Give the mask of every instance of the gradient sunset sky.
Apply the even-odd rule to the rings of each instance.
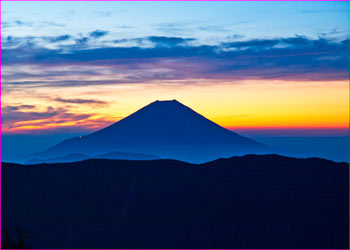
[[[349,15],[349,3],[345,2],[63,2],[1,2],[1,50],[2,54],[1,83],[1,133],[38,133],[87,132],[97,130],[117,121],[155,100],[176,99],[208,118],[229,129],[306,129],[348,130],[349,122]]]

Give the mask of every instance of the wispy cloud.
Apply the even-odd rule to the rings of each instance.
[[[186,26],[186,25],[179,23],[161,23],[163,24],[159,24],[155,25],[155,26],[157,30],[166,34],[179,35],[188,34],[189,32]]]
[[[172,47],[182,45],[186,45],[187,43],[196,40],[193,38],[187,38],[175,37],[157,36],[151,36],[146,38],[147,39],[151,42],[155,44],[157,46],[161,46]]]
[[[4,106],[6,107],[2,107],[2,115],[1,117],[2,125],[6,127],[10,122],[12,126],[15,126],[15,122],[24,121],[32,121],[39,120],[47,118],[50,118],[58,115],[59,113],[64,114],[65,110],[61,108],[62,109],[55,109],[52,107],[47,107],[46,111],[27,111],[27,108],[24,108],[20,106]]]
[[[65,41],[70,39],[72,37],[69,35],[58,35],[60,36],[48,37],[47,38],[48,41],[53,43],[56,42],[60,42]]]
[[[64,24],[51,21],[44,21],[39,24],[46,26],[59,27],[65,27],[66,25]]]
[[[348,40],[341,41],[323,38],[312,39],[302,36],[268,39],[235,40],[231,42],[222,42],[215,45],[197,45],[195,39],[186,37],[151,36],[142,38],[120,39],[114,46],[106,45],[88,47],[89,37],[84,37],[77,39],[77,43],[86,44],[82,47],[63,46],[53,49],[42,46],[33,37],[28,38],[26,42],[20,41],[15,37],[9,37],[4,41],[2,61],[4,68],[4,84],[8,86],[23,85],[60,87],[58,86],[73,86],[107,84],[136,83],[145,83],[157,80],[216,79],[238,80],[243,79],[257,79],[314,80],[341,80],[348,79]],[[11,66],[19,68],[23,65],[40,65],[49,69],[57,67],[48,74],[42,71],[38,75],[45,75],[46,80],[42,77],[27,79],[18,72],[6,73]],[[64,80],[61,76],[61,68],[74,67],[81,69],[74,72],[66,72]],[[50,41],[63,41],[72,38],[67,35],[45,38]],[[126,43],[133,40],[137,45],[120,47],[118,43]],[[101,78],[89,79],[90,71]],[[75,77],[69,79],[70,74]],[[102,35],[102,31],[97,37]]]
[[[160,36],[149,36],[147,37],[134,38],[122,39],[114,40],[113,42],[118,45],[124,45],[123,47],[138,47],[143,49],[146,48],[160,47],[164,47],[185,46],[187,45],[191,42],[197,40],[193,38],[174,37]]]
[[[33,105],[19,105],[15,106],[9,105],[5,107],[4,108],[4,112],[11,112],[20,110],[29,109],[33,109],[37,106]]]
[[[17,27],[22,26],[32,26],[33,24],[32,22],[28,22],[20,20],[14,20],[16,21],[12,21],[6,22],[8,21],[2,21],[1,24],[2,28],[4,29]]]
[[[201,31],[216,32],[229,32],[230,30],[220,25],[208,25],[204,26],[199,26],[197,29]]]
[[[131,29],[136,27],[129,25],[118,25],[114,27],[117,27],[115,28],[122,29]]]
[[[92,32],[91,31],[89,35],[91,36],[89,37],[95,38],[99,38],[104,36],[108,34],[108,31],[100,30],[96,30]]]
[[[79,38],[75,40],[77,44],[88,44],[86,43],[90,40],[89,39],[88,37],[82,37],[80,38]]]
[[[112,15],[112,12],[110,11],[96,11],[94,12],[97,16],[102,17],[108,17]]]
[[[54,101],[63,103],[78,104],[88,104],[100,106],[104,106],[108,105],[108,102],[98,100],[88,99],[82,99],[78,98],[74,99],[66,99],[58,97],[53,99]]]
[[[82,114],[71,112],[66,107],[55,108],[50,106],[46,107],[46,110],[35,110],[39,107],[28,105],[19,105],[17,106],[6,106],[2,107],[1,126],[3,131],[11,133],[11,132],[40,131],[64,131],[68,132],[77,131],[90,131],[107,125],[111,123],[109,119],[100,115],[94,114]]]

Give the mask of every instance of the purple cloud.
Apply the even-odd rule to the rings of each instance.
[[[5,46],[2,51],[3,55],[2,60],[6,72],[6,67],[25,65],[41,65],[45,67],[51,67],[64,68],[64,66],[85,68],[80,71],[76,71],[71,74],[82,75],[82,80],[69,80],[67,76],[65,80],[54,78],[59,74],[63,74],[58,70],[44,73],[49,80],[44,79],[41,81],[15,78],[17,75],[5,74],[5,85],[9,86],[32,85],[39,85],[57,87],[106,84],[145,83],[157,80],[216,79],[238,80],[243,79],[274,79],[297,80],[343,80],[348,79],[348,58],[349,40],[339,41],[322,38],[312,39],[302,36],[298,36],[286,38],[264,39],[257,39],[220,43],[216,45],[194,45],[189,42],[196,42],[191,38],[153,36],[142,38],[135,38],[131,40],[138,42],[148,41],[154,46],[146,47],[135,46],[129,47],[107,46],[91,47],[87,45],[83,48],[74,46],[51,49],[28,43],[21,43],[16,47]],[[98,75],[105,75],[107,70],[124,76],[116,77],[111,72],[110,79],[92,80],[83,71],[87,72],[91,71]],[[131,39],[122,39],[124,42]],[[101,66],[104,70],[100,71]]]
[[[99,105],[97,106],[104,105],[102,106],[108,105],[108,102],[98,100],[88,99],[82,99],[76,98],[78,99],[71,99],[55,98],[54,101],[63,103],[80,104],[86,104]]]

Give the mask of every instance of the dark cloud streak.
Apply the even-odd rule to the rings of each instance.
[[[55,119],[54,122],[57,123],[61,123],[69,121],[77,121],[86,119],[92,116],[92,114],[75,114],[70,112],[64,108],[59,108],[47,107],[45,111],[30,111],[24,110],[23,105],[19,106],[6,106],[2,107],[2,114],[1,119],[2,127],[11,129],[17,127],[23,126],[23,122],[27,122],[25,124],[26,126],[33,125],[47,124],[49,119]],[[41,124],[39,120],[45,120]],[[21,124],[16,124],[17,122],[21,122]]]
[[[59,35],[61,36],[52,37],[48,37],[47,39],[48,41],[53,43],[54,42],[59,42],[68,40],[72,37],[69,35]]]
[[[78,99],[80,98],[74,99],[67,99],[59,98],[60,97],[56,98],[55,97],[54,101],[63,103],[80,104],[84,104],[101,105],[108,105],[108,102],[98,100],[86,99]]]
[[[26,64],[35,65],[54,65],[58,66],[73,65],[83,65],[111,67],[122,72],[135,72],[134,76],[128,76],[124,79],[112,80],[101,80],[100,84],[136,83],[154,80],[181,79],[229,79],[234,80],[255,78],[260,79],[321,80],[343,80],[348,79],[348,54],[349,44],[348,40],[341,41],[331,40],[324,38],[312,39],[302,36],[298,36],[286,38],[264,39],[256,39],[221,43],[217,45],[200,45],[196,46],[191,44],[194,39],[177,37],[152,36],[143,38],[122,39],[117,42],[126,42],[130,40],[141,43],[147,41],[154,45],[150,47],[131,46],[127,47],[110,46],[94,48],[84,47],[85,48],[71,47],[68,51],[61,49],[48,49],[28,43],[23,43],[14,49],[5,47],[2,51],[2,61],[5,66]],[[83,85],[85,81],[62,80],[51,85],[54,86],[66,86]],[[147,70],[161,68],[167,70],[159,73],[147,73]],[[5,83],[11,85],[31,83],[29,81],[13,81]],[[83,37],[80,42],[86,43],[89,38]],[[86,81],[86,85],[95,84],[94,81]]]
[[[89,32],[90,37],[95,38],[100,38],[108,34],[109,33],[108,31],[100,30],[96,30],[94,31],[90,33]]]
[[[1,23],[1,27],[5,29],[8,28],[10,28],[22,26],[31,26],[34,24],[31,22],[27,22],[19,20],[15,20],[15,21],[8,22],[2,21]]]

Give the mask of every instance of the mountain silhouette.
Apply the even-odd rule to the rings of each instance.
[[[32,159],[26,162],[26,164],[30,164],[51,163],[64,163],[80,161],[90,159],[103,159],[124,160],[153,160],[158,159],[160,158],[154,155],[138,154],[134,153],[118,152],[111,152],[106,154],[98,155],[86,155],[82,154],[74,153],[61,157],[45,159]]]
[[[156,101],[142,108],[136,112],[121,120],[105,128],[85,136],[72,138],[64,141],[42,153],[36,156],[45,157],[61,157],[65,155],[74,153],[85,154],[101,154],[114,151],[148,154],[156,155],[162,158],[175,159],[192,162],[203,162],[213,160],[222,157],[227,157],[235,155],[243,155],[251,153],[259,154],[264,153],[271,152],[270,148],[262,144],[226,129],[211,121],[186,106],[175,100],[169,101]]]
[[[202,164],[194,164],[173,160],[163,160],[141,161],[95,159],[78,162],[34,165],[25,165],[1,163],[2,207],[1,221],[3,229],[8,230],[11,236],[16,227],[22,228],[31,238],[24,241],[29,248],[50,249],[131,249],[234,249],[349,249],[349,165],[316,158],[304,159],[291,158],[275,155],[248,155],[221,159]]]

